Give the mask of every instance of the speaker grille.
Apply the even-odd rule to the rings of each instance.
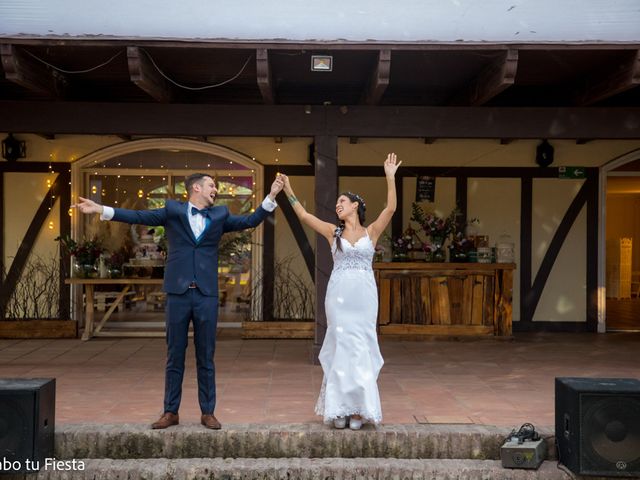
[[[625,473],[640,472],[640,395],[607,395],[582,393],[580,407],[581,423],[582,427],[580,436],[581,452],[580,457],[581,471],[585,474],[596,474],[616,472]]]
[[[10,461],[17,460],[21,461],[26,458],[31,458],[33,447],[33,429],[34,411],[33,394],[29,395],[15,395],[10,398],[4,395],[0,395],[0,457],[3,457]]]

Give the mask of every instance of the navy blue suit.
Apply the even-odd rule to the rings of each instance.
[[[208,225],[199,238],[195,238],[187,216],[188,203],[168,200],[164,208],[152,210],[131,210],[115,208],[112,220],[133,224],[165,227],[169,248],[164,278],[164,290],[167,294],[166,315],[166,338],[168,350],[165,383],[164,412],[177,413],[180,406],[189,321],[193,321],[197,368],[199,403],[203,414],[210,414],[214,412],[216,400],[214,355],[216,336],[218,301],[218,246],[223,233],[257,227],[269,214],[261,205],[250,215],[243,216],[231,215],[226,206],[213,206],[207,210]],[[193,281],[198,288],[188,288]]]

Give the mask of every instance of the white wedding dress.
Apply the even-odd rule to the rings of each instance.
[[[319,357],[324,375],[322,387],[315,409],[316,414],[323,416],[324,423],[331,423],[335,418],[359,414],[367,423],[380,424],[382,417],[377,381],[378,375],[384,362],[379,349],[376,330],[378,306],[377,289],[372,268],[374,247],[367,233],[353,245],[345,239],[341,239],[342,252],[337,247],[335,238],[332,247],[334,265],[328,284],[325,302],[327,329]]]

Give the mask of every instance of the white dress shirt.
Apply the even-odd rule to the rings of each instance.
[[[191,208],[195,206],[190,202],[188,202],[187,215],[190,226],[196,239],[200,236],[206,227],[206,220],[204,216],[199,214],[195,215],[191,214]],[[270,199],[268,194],[263,201],[261,206],[268,212],[273,212],[277,206],[276,202]],[[111,220],[115,213],[114,208],[109,206],[103,206],[103,211],[99,218],[102,220]]]

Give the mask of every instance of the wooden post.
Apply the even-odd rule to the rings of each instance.
[[[333,223],[336,221],[335,207],[338,191],[337,136],[316,136],[314,140],[315,148],[315,215],[322,220]],[[315,268],[315,286],[316,300],[315,331],[312,361],[317,364],[320,350],[324,339],[327,326],[326,314],[324,304],[327,286],[333,263],[332,264],[331,252],[325,238],[316,233]]]

